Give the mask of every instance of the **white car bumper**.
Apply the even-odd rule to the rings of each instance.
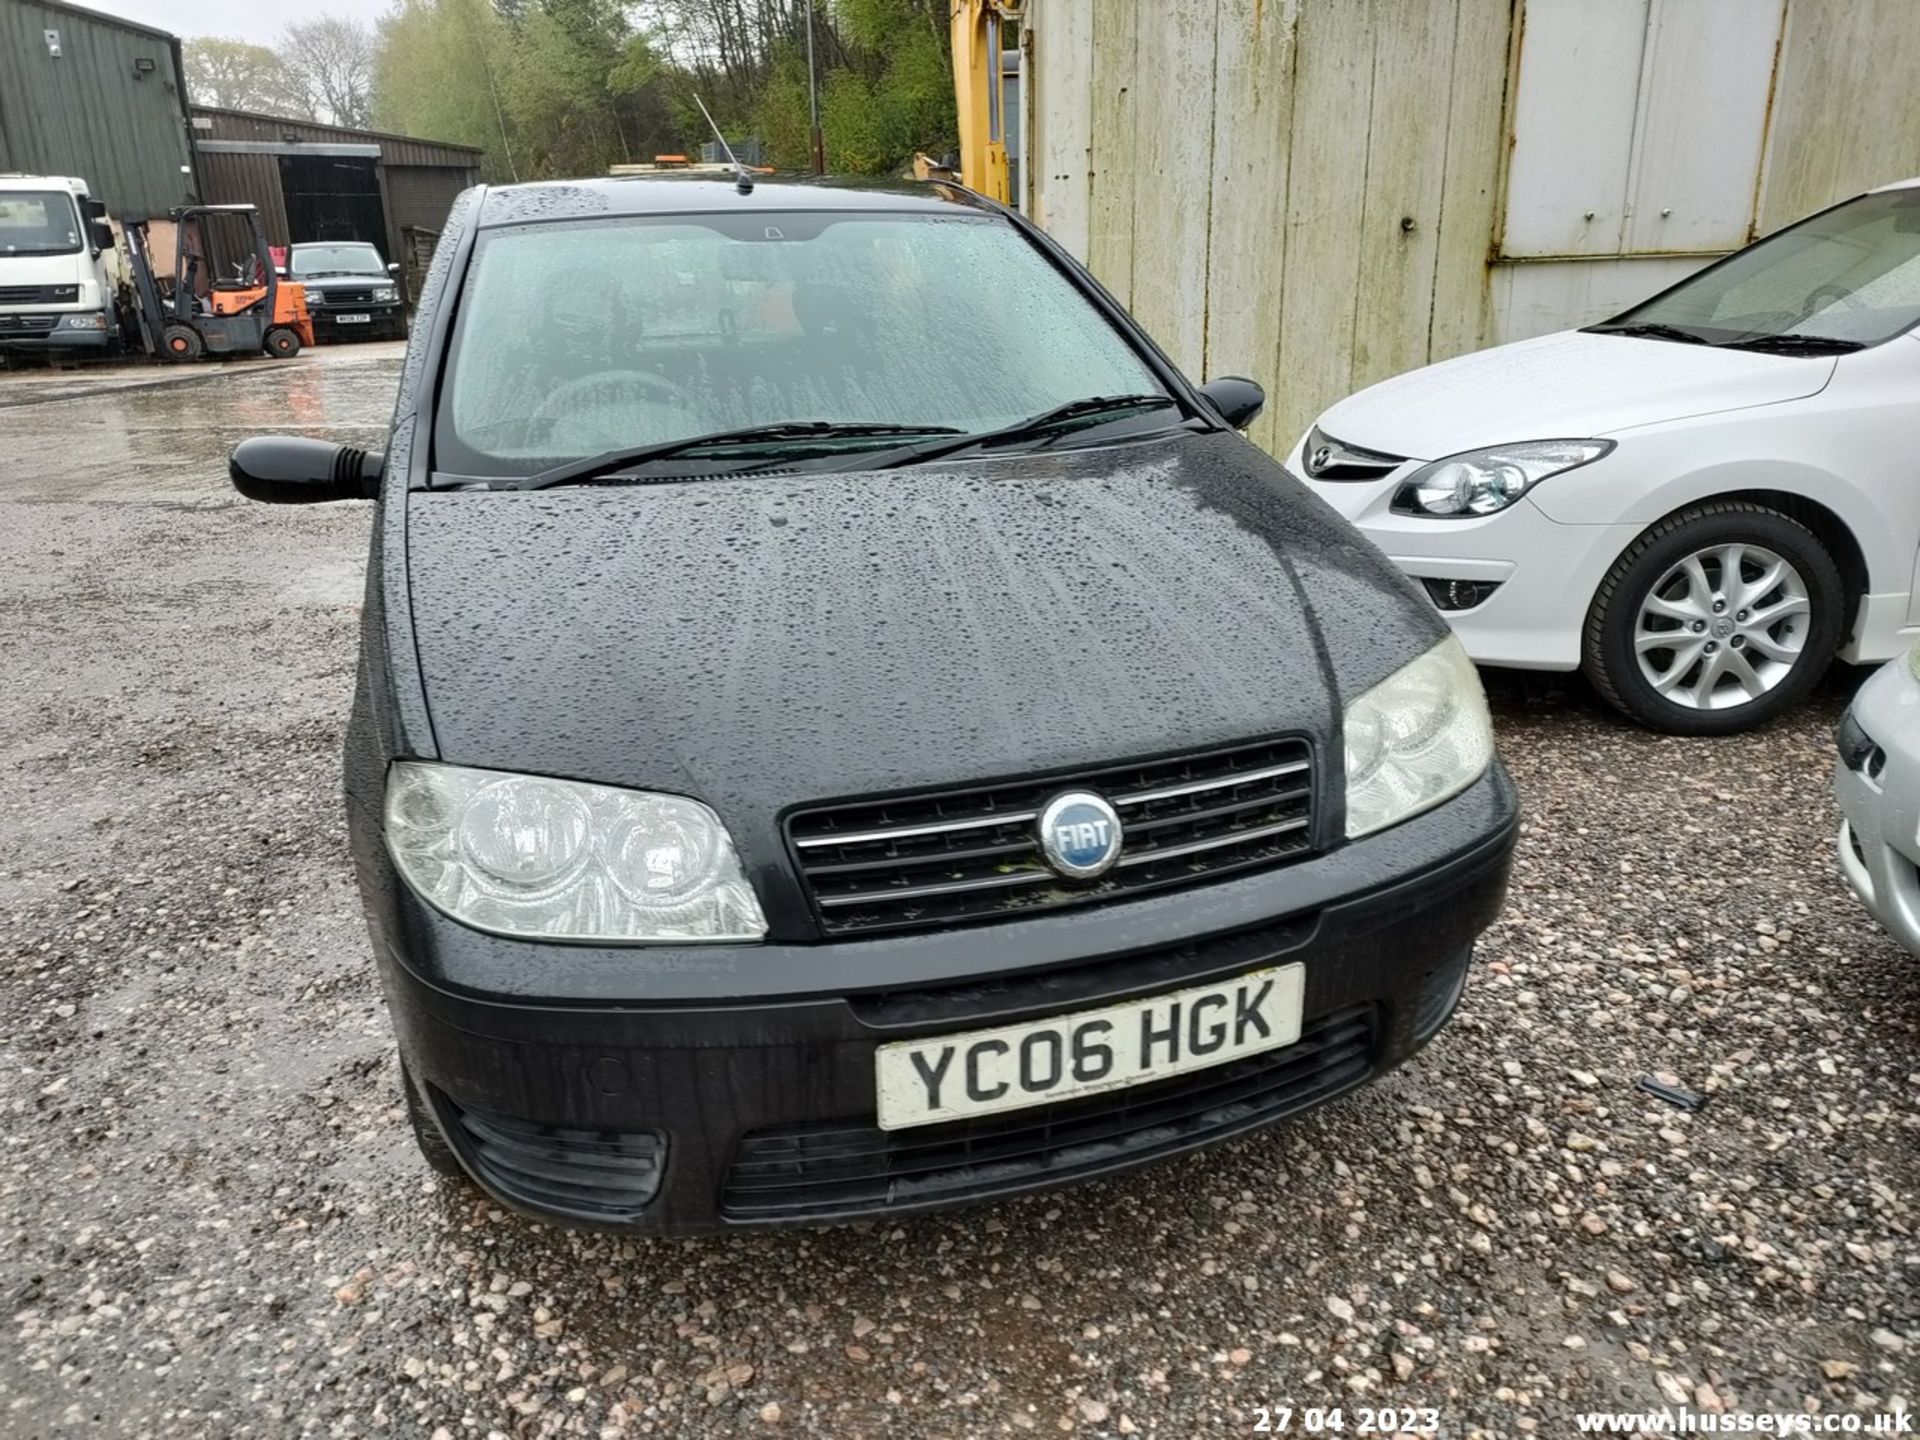
[[[1841,731],[1842,757],[1835,770],[1835,795],[1843,814],[1837,847],[1842,872],[1856,894],[1894,938],[1916,955],[1920,955],[1920,685],[1903,660],[1894,660],[1873,677],[1858,692]],[[1850,759],[1846,751],[1850,742],[1868,748]]]
[[[1581,663],[1581,636],[1592,598],[1606,572],[1643,527],[1636,525],[1566,525],[1552,521],[1526,498],[1495,515],[1450,521],[1397,514],[1390,509],[1394,493],[1419,462],[1410,462],[1384,479],[1352,482],[1302,481],[1307,487],[1353,523],[1403,571],[1416,579],[1494,583],[1492,593],[1467,608],[1449,609],[1445,591],[1437,602],[1470,656],[1478,663],[1541,670],[1573,670]],[[1295,455],[1287,467],[1297,477],[1303,473]]]

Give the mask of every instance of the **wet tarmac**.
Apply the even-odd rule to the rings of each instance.
[[[0,463],[0,499],[50,501],[226,500],[225,454],[238,439],[261,432],[310,434],[377,449],[391,413],[403,342],[316,348],[289,362],[255,359],[189,367],[140,364],[18,371],[0,373],[0,432],[8,442]]]

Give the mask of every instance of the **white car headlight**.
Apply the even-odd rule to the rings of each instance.
[[[1492,724],[1479,676],[1456,638],[1450,637],[1360,696],[1348,708],[1344,729],[1347,792],[1346,835],[1355,838],[1386,828],[1434,806],[1466,789],[1485,772],[1494,754]]]
[[[1604,456],[1615,447],[1610,439],[1529,441],[1467,452],[1431,462],[1407,477],[1396,494],[1391,508],[1400,513],[1445,518],[1471,518],[1503,511],[1540,480],[1585,465]]]
[[[406,881],[436,908],[472,927],[508,936],[613,943],[760,940],[766,933],[765,919],[723,824],[709,807],[686,797],[427,762],[396,761],[389,770],[385,801],[385,832],[390,853]]]
[[[373,292],[373,299],[378,302],[390,302],[397,299],[397,290],[394,286],[376,288]]]

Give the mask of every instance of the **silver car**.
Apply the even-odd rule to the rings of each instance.
[[[1886,664],[1859,690],[1836,735],[1840,756],[1836,766],[1835,793],[1843,814],[1838,846],[1840,862],[1850,886],[1887,930],[1911,952],[1920,957],[1920,645],[1905,658]]]

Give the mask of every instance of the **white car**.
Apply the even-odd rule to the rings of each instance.
[[[1291,454],[1287,466],[1422,584],[1478,663],[1544,670],[1585,670],[1603,697],[1646,724],[1684,735],[1729,733],[1768,720],[1802,699],[1836,656],[1865,664],[1902,654],[1920,628],[1920,178],[1852,198],[1734,254],[1613,320],[1453,359],[1374,385],[1329,408]]]

